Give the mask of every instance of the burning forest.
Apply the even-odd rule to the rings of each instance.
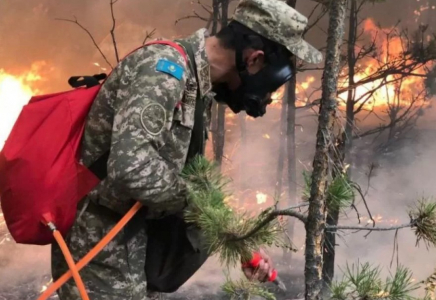
[[[286,0],[263,0],[284,2],[308,17],[308,25],[302,36],[324,54],[324,62],[311,64],[293,58],[296,75],[273,93],[265,115],[257,119],[244,112],[236,114],[223,104],[212,102],[211,119],[204,157],[185,167],[181,175],[187,183],[189,206],[184,210],[185,221],[194,223],[203,230],[211,256],[176,292],[161,295],[162,299],[344,299],[435,299],[436,191],[434,180],[436,141],[435,112],[436,89],[436,2],[432,0]],[[147,41],[182,38],[201,28],[207,28],[212,36],[229,23],[239,1],[225,0],[172,1],[106,0],[90,1],[11,0],[0,3],[2,47],[0,53],[0,149],[2,149],[21,111],[33,96],[56,93],[72,89],[67,82],[71,76],[110,73],[124,56]],[[51,245],[25,245],[16,242],[8,230],[4,213],[0,209],[0,299],[59,299],[55,293],[39,298],[52,288]],[[245,279],[240,262],[246,260],[258,246],[266,249],[287,291],[272,283],[259,283]]]

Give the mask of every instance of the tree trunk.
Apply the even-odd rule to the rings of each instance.
[[[283,186],[283,172],[285,164],[286,146],[287,136],[286,132],[287,128],[287,92],[285,92],[282,101],[281,113],[280,124],[280,135],[279,152],[277,164],[276,181],[276,187],[275,194],[278,198],[282,192]],[[288,83],[286,86],[286,90],[289,88]],[[286,202],[283,206],[285,207],[287,204]]]
[[[285,163],[284,157],[287,153],[287,163],[288,169],[287,173],[288,191],[287,197],[288,201],[284,205],[286,208],[296,203],[296,195],[297,191],[296,180],[297,175],[296,170],[296,155],[295,132],[295,117],[296,109],[295,111],[296,93],[296,75],[286,84],[286,88],[282,104],[281,124],[282,136],[280,143],[280,148],[277,173],[278,179],[280,173],[280,180],[277,187],[276,194],[280,194],[282,189],[283,171]],[[292,240],[295,220],[291,218],[286,229],[287,230],[287,234]],[[283,257],[288,264],[291,265],[292,253],[285,249],[283,252]],[[294,8],[296,7],[297,0],[287,0],[286,4]],[[296,60],[294,59],[294,63],[296,66]]]
[[[221,168],[222,163],[222,159],[224,154],[225,134],[225,113],[226,107],[222,104],[218,104],[217,107],[217,125],[216,134],[215,155],[215,160]]]
[[[355,83],[355,69],[356,61],[355,50],[357,35],[358,26],[357,17],[357,0],[350,0],[351,6],[350,10],[349,25],[348,47],[347,52],[348,62],[348,76],[349,82],[348,86],[353,86]],[[351,88],[348,92],[346,107],[346,125],[343,139],[345,142],[345,151],[347,155],[347,159],[350,163],[351,157],[348,155],[351,149],[353,139],[352,139],[354,124],[354,118],[355,90]]]
[[[213,101],[211,112],[211,123],[212,143],[212,147],[214,155],[215,158],[216,156],[216,152],[218,140],[218,136],[217,131],[218,123],[217,119],[218,111],[218,104],[214,102]],[[218,28],[219,8],[219,0],[213,0],[212,4],[213,14],[212,27],[211,34],[214,35],[218,32]]]
[[[277,168],[276,195],[280,195],[282,191],[283,181],[284,157],[287,151],[286,150],[285,145],[287,145],[289,153],[288,162],[290,162],[291,158],[295,159],[295,105],[296,93],[295,95],[296,87],[296,75],[286,85],[284,96],[282,100],[282,105],[280,125],[281,135],[279,150],[279,155]],[[287,0],[286,3],[295,9],[297,0]],[[290,165],[288,167],[288,180],[295,179],[296,176],[291,176]],[[293,110],[288,112],[288,106],[292,106]],[[289,196],[295,195],[295,193],[291,194],[290,190]],[[290,136],[293,141],[288,141]],[[291,190],[291,184],[289,181],[289,187]],[[294,203],[290,198],[289,202]],[[285,207],[289,204],[289,203],[285,203]],[[295,172],[295,168],[291,169]],[[288,122],[291,120],[292,124]]]
[[[214,35],[216,34],[218,30],[217,31],[218,25],[219,7],[219,0],[213,0],[213,14],[212,29],[211,34]]]
[[[329,148],[334,142],[332,137],[332,133],[336,111],[337,84],[340,65],[340,47],[344,33],[344,24],[346,13],[346,8],[347,0],[337,0],[329,2],[329,24],[325,67],[323,75],[322,92],[322,96],[319,113],[316,149],[313,164],[313,168],[311,194],[309,201],[309,209],[308,218],[306,224],[306,247],[305,255],[306,259],[305,272],[305,281],[306,287],[305,300],[316,300],[321,299],[322,281],[323,255],[324,233],[326,217],[325,194],[327,182],[327,177],[329,169]]]
[[[287,94],[287,100],[288,104],[287,111],[287,142],[288,164],[287,174],[288,188],[288,207],[296,204],[297,185],[296,158],[295,128],[296,106],[296,75],[290,81],[288,85]],[[292,240],[293,236],[295,223],[295,218],[290,218],[287,230],[288,231],[288,235]],[[290,264],[292,252],[289,252],[287,258]]]
[[[215,148],[215,160],[221,168],[223,155],[224,154],[225,134],[225,116],[226,106],[222,104],[218,104],[217,117],[216,139]],[[227,25],[228,21],[228,12],[229,0],[221,0],[221,7],[222,9],[221,14],[222,18],[221,19],[221,28]]]
[[[335,164],[337,168],[341,168],[344,164],[345,156],[351,165],[352,159],[350,152],[352,147],[354,122],[355,89],[353,89],[348,92],[346,107],[346,121],[345,130],[342,135],[342,139],[337,147],[335,157]],[[336,232],[330,231],[325,233],[325,237],[323,257],[324,261],[323,268],[323,297],[327,299],[330,293],[330,287],[334,276],[335,260]],[[350,0],[351,6],[350,10],[348,44],[347,54],[348,60],[348,72],[349,86],[354,85],[355,67],[356,62],[355,49],[358,25],[357,20],[357,0]],[[336,226],[339,221],[339,210],[335,207],[327,207],[327,217],[326,221],[328,225]]]
[[[246,115],[245,111],[238,114],[238,116],[240,125],[241,135],[241,141],[240,152],[242,153],[239,164],[239,190],[241,191],[246,190],[247,187],[245,174],[247,174],[245,170],[247,161],[245,153],[246,153],[247,133],[247,128],[245,119]],[[242,202],[237,204],[242,205]],[[241,201],[242,199],[238,200]]]

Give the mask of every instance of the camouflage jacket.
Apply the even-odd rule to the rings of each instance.
[[[179,175],[185,163],[194,122],[195,103],[198,86],[201,98],[205,103],[205,128],[209,126],[212,100],[210,72],[210,67],[205,50],[205,39],[208,34],[207,29],[201,29],[185,40],[193,46],[199,84],[187,65],[182,55],[171,46],[157,44],[144,47],[134,52],[121,61],[104,83],[91,108],[85,128],[81,152],[81,160],[84,165],[89,166],[106,151],[110,150],[107,166],[107,176],[87,197],[92,201],[123,214],[130,208],[134,200],[138,200],[148,207],[154,216],[180,211],[186,204],[186,185]],[[178,69],[179,78],[157,70],[158,63],[170,62],[170,67]]]

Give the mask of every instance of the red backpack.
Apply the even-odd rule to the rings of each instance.
[[[17,243],[45,245],[54,242],[53,232],[47,226],[55,227],[64,237],[74,222],[78,202],[98,184],[99,180],[89,169],[79,163],[79,149],[87,115],[95,98],[101,87],[97,80],[97,85],[87,88],[82,87],[59,93],[32,97],[28,104],[24,106],[0,154],[0,200],[6,224],[12,236]],[[155,41],[147,44],[165,44],[173,47],[181,53],[187,63],[187,57],[182,47],[175,43],[167,41]]]

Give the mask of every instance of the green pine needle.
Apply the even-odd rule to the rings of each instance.
[[[228,266],[232,266],[236,264],[242,259],[243,261],[250,260],[253,252],[258,250],[262,245],[283,245],[282,241],[281,228],[276,220],[267,224],[254,234],[242,240],[238,240],[237,238],[245,235],[251,231],[257,224],[263,220],[263,217],[253,218],[245,214],[239,214],[233,211],[224,201],[228,195],[225,190],[229,181],[225,176],[221,175],[215,164],[200,156],[195,158],[183,171],[182,174],[188,185],[189,194],[188,197],[188,207],[185,211],[185,221],[196,224],[202,231],[205,241],[205,245],[210,255],[218,254],[221,262]]]
[[[408,294],[413,291],[419,288],[419,284],[413,284],[412,273],[409,269],[405,267],[400,265],[397,269],[394,275],[386,280],[385,286],[384,290],[385,290],[390,299],[414,299],[410,296]]]
[[[242,279],[238,281],[232,281],[228,279],[226,283],[222,287],[223,291],[229,296],[231,300],[249,300],[253,296],[257,296],[262,297],[267,300],[276,300],[275,296],[267,290],[261,287],[259,284],[252,281],[248,281],[247,279]]]
[[[382,286],[382,282],[380,278],[380,271],[381,271],[379,267],[373,267],[368,263],[363,264],[359,264],[355,267],[354,263],[351,267],[351,269],[347,263],[347,268],[346,275],[348,279],[353,286],[359,298],[364,299],[371,299],[375,297],[383,291]]]
[[[342,174],[337,176],[332,180],[328,186],[327,195],[327,205],[332,209],[342,209],[350,207],[353,203],[355,196],[354,190],[357,189],[357,184],[350,179],[346,174]],[[303,192],[303,199],[307,201],[309,200],[312,180],[310,173],[305,171],[303,174],[305,184]]]
[[[309,201],[311,192],[311,188],[312,182],[311,173],[306,171],[303,171],[304,186],[302,194],[302,199],[305,201]]]
[[[413,229],[417,238],[417,246],[421,240],[424,242],[427,248],[431,245],[436,246],[436,203],[432,202],[428,199],[423,198],[417,201],[419,202],[415,206],[409,213],[410,218],[414,224]]]
[[[194,191],[201,190],[205,191],[210,190],[221,190],[223,193],[225,186],[231,181],[221,174],[217,165],[217,164],[208,160],[202,156],[196,156],[183,170],[181,175],[189,184]]]
[[[332,284],[330,288],[331,290],[331,299],[334,300],[347,300],[347,296],[346,293],[350,285],[348,280],[344,279],[343,281],[338,281],[332,282]]]
[[[367,299],[405,300],[414,299],[414,298],[408,294],[419,288],[419,284],[413,282],[412,277],[412,273],[409,269],[402,266],[398,267],[394,275],[389,277],[384,281],[380,278],[381,270],[379,267],[374,267],[367,263],[362,264],[358,263],[356,267],[353,263],[351,267],[347,264],[343,280],[333,283],[331,287],[332,294],[331,299],[340,300],[356,299],[360,300]]]
[[[346,174],[342,174],[335,177],[332,181],[328,187],[328,195],[327,202],[330,208],[335,209],[347,208],[352,205],[355,197],[354,188],[354,183],[350,180]]]

